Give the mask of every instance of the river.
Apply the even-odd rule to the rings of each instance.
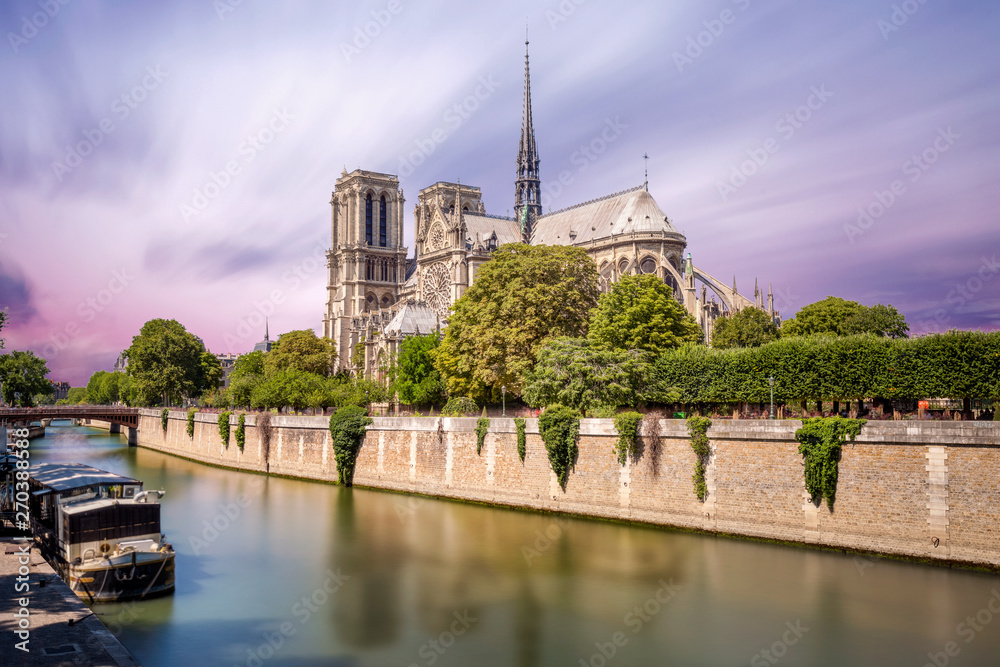
[[[31,442],[32,461],[76,461],[144,480],[146,489],[164,489],[161,527],[177,551],[177,588],[174,596],[136,603],[95,606],[96,612],[145,667],[243,666],[457,666],[752,665],[851,666],[1000,665],[1000,576],[659,529],[578,519],[235,472],[200,464],[141,448],[128,448],[122,436],[56,421],[43,438]]]

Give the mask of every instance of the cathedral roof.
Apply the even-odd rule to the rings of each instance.
[[[468,233],[468,241],[475,245],[478,236],[479,242],[485,246],[489,238],[495,233],[497,238],[497,246],[521,241],[521,233],[517,221],[507,218],[464,212],[461,219],[465,222]]]
[[[545,215],[537,220],[531,243],[550,245],[577,245],[591,241],[624,234],[636,233],[671,234],[683,239],[682,235],[676,230],[662,210],[643,185],[628,190]]]
[[[431,333],[440,327],[440,321],[437,315],[429,306],[422,302],[407,302],[397,312],[384,330],[387,335],[394,336],[399,335],[406,336],[418,334],[425,335]]]

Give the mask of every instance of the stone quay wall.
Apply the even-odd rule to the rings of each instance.
[[[800,421],[718,421],[708,430],[712,451],[706,474],[708,497],[702,502],[694,495],[692,479],[696,458],[683,420],[660,420],[658,444],[644,433],[638,459],[619,466],[614,450],[617,434],[611,419],[586,419],[581,422],[578,458],[563,491],[551,470],[536,419],[526,419],[527,450],[524,462],[518,459],[514,419],[493,418],[480,456],[476,454],[475,418],[375,417],[358,456],[354,483],[360,486],[517,507],[661,525],[953,563],[976,564],[1000,569],[1000,422],[868,422],[856,440],[844,444],[834,511],[810,503],[803,481],[803,464],[794,435]],[[235,443],[236,415],[231,418],[230,446],[223,446],[215,413],[196,413],[194,437],[187,436],[186,412],[172,411],[164,432],[159,410],[142,410],[138,444],[148,448],[227,468],[322,481],[337,481],[337,469],[326,417],[272,415],[269,444],[262,440],[253,412],[245,416],[245,448],[241,452]]]

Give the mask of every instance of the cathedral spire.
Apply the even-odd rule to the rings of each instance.
[[[520,226],[523,240],[527,241],[530,237],[536,220],[542,213],[540,198],[539,160],[537,152],[532,119],[530,88],[530,76],[527,31],[526,26],[525,80],[522,125],[519,149],[517,160],[517,177],[515,183],[515,216]]]

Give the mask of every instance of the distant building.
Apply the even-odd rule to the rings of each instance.
[[[128,361],[123,352],[116,360],[113,366],[113,372],[125,372],[128,364]]]
[[[230,384],[230,376],[234,367],[235,362],[239,355],[228,353],[221,353],[215,355],[220,362],[223,372],[223,377],[222,388],[228,388]]]
[[[71,388],[70,383],[66,382],[52,382],[53,392],[56,401],[68,398],[68,393]]]
[[[266,320],[265,323],[265,336],[263,341],[257,343],[254,347],[253,352],[267,352],[271,351],[272,347],[272,343],[269,338],[268,325]]]

